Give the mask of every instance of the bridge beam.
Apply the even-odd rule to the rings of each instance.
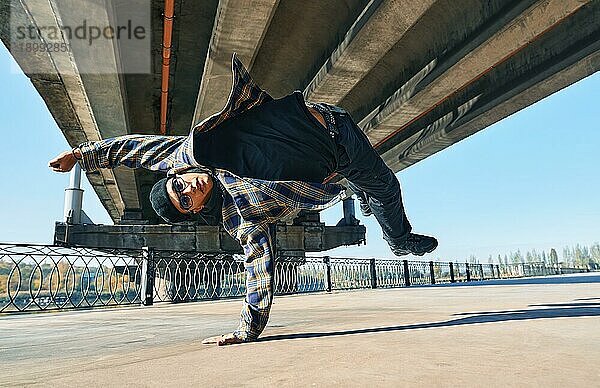
[[[218,112],[225,105],[231,86],[231,57],[233,51],[237,52],[240,58],[250,69],[278,4],[280,0],[262,0],[258,1],[242,0],[221,0],[218,7],[208,54],[206,59],[195,110],[192,126],[214,113]]]
[[[69,145],[73,147],[85,141],[94,141],[110,136],[127,133],[127,122],[124,111],[121,82],[116,67],[119,60],[111,40],[98,41],[98,45],[104,44],[99,57],[90,58],[70,49],[66,51],[40,52],[31,53],[12,48],[11,52],[17,62],[43,98]],[[1,15],[3,24],[42,27],[47,30],[53,29],[60,30],[66,19],[75,19],[79,10],[61,7],[56,2],[44,1],[10,2],[10,13]],[[135,176],[129,172],[104,170],[87,175],[91,184],[113,219],[120,219],[126,207],[140,208],[135,183],[131,189],[120,187],[117,182],[135,182]],[[61,43],[70,48],[63,35],[50,42],[46,41],[45,37],[39,35],[35,41],[41,46],[47,43]],[[105,13],[93,15],[98,18],[109,18],[108,10],[99,7],[94,10]],[[11,47],[12,36],[2,34],[2,39],[7,47]],[[105,69],[115,69],[111,73]],[[79,71],[86,68],[85,74]],[[102,68],[97,73],[93,70]]]
[[[545,70],[553,73],[549,75],[542,71],[514,89],[495,95],[495,98],[486,101],[474,107],[475,112],[468,114],[454,126],[433,130],[426,134],[427,128],[410,137],[384,153],[382,157],[390,167],[396,171],[401,170],[423,159],[427,156],[434,154],[467,137],[540,100],[600,70],[600,51],[595,51],[580,60],[557,72],[549,68]]]
[[[123,249],[138,249],[143,246],[147,246],[162,250],[191,251],[201,253],[242,253],[241,246],[220,226],[155,225],[70,225],[58,221],[55,226],[55,243],[60,245],[81,246],[100,248]],[[365,242],[366,229],[364,225],[342,226],[326,226],[322,223],[312,223],[308,225],[278,225],[275,232],[277,249],[281,252],[318,252],[346,245],[357,245]]]
[[[359,124],[375,146],[379,146],[404,129],[414,121],[431,111],[496,67],[510,59],[534,41],[563,22],[585,5],[586,1],[574,0],[557,1],[543,0],[537,2],[509,22],[478,46],[470,50],[468,54],[448,59],[456,61],[448,69],[434,78],[430,78],[424,81],[425,77],[407,89],[401,89],[366,117]]]
[[[408,0],[372,0],[367,5],[354,23],[350,28],[341,42],[305,89],[304,94],[307,100],[338,104],[346,95],[390,50],[435,2],[435,0],[412,1]]]
[[[600,70],[600,26],[593,23],[600,15],[600,5],[590,5],[537,40],[520,50],[511,61],[495,66],[488,73],[454,95],[449,103],[441,105],[433,112],[409,125],[379,149],[386,163],[397,172],[459,141],[529,105]],[[567,36],[567,31],[573,32]]]

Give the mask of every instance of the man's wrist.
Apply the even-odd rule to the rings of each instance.
[[[78,161],[84,160],[83,159],[83,157],[80,148],[79,150],[79,146],[78,146],[74,148],[73,148],[71,152],[74,158]]]
[[[256,338],[251,338],[246,332],[240,331],[239,329],[235,331],[232,334],[234,337],[244,342],[250,342],[256,340]]]
[[[78,151],[81,158],[79,161],[82,169],[86,171],[96,171],[102,167],[99,154],[100,150],[96,145],[98,142],[91,141],[82,143],[77,147],[75,152]]]

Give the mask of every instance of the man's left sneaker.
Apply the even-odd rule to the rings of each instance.
[[[365,202],[359,201],[359,207],[362,215],[366,217],[372,215],[372,211],[369,205]]]
[[[371,209],[368,203],[368,200],[365,193],[363,192],[359,192],[355,193],[357,198],[359,202],[359,207],[361,212],[363,216],[367,217],[373,214]]]
[[[437,247],[439,242],[434,237],[410,233],[406,239],[406,240],[401,243],[390,245],[392,252],[397,256],[401,256],[411,254],[418,256],[423,256],[424,254],[433,252]]]

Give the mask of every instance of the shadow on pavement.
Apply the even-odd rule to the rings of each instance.
[[[403,325],[360,329],[340,331],[322,332],[314,332],[290,334],[266,336],[258,339],[259,342],[294,339],[327,337],[384,332],[400,331],[431,328],[447,327],[464,325],[538,319],[585,317],[600,316],[600,302],[598,303],[576,303],[568,304],[546,305],[553,307],[545,308],[502,311],[462,313],[453,314],[459,316],[466,315],[470,316],[439,322],[422,323]]]

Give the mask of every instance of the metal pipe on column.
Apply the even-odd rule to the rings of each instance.
[[[160,134],[165,135],[167,131],[168,96],[169,94],[169,81],[170,73],[172,41],[174,12],[175,0],[165,0],[163,22],[162,60],[161,83],[160,121]]]
[[[343,201],[343,212],[345,221],[347,225],[351,225],[355,220],[355,213],[354,200],[352,197],[345,199]]]
[[[81,184],[81,167],[77,162],[71,171],[69,187],[65,189],[64,214],[64,222],[68,224],[81,224],[82,206],[83,194],[84,190],[80,188]]]
[[[359,220],[355,217],[356,213],[355,214],[354,198],[351,196],[343,200],[343,218],[338,222],[336,226],[354,226],[359,224]]]

